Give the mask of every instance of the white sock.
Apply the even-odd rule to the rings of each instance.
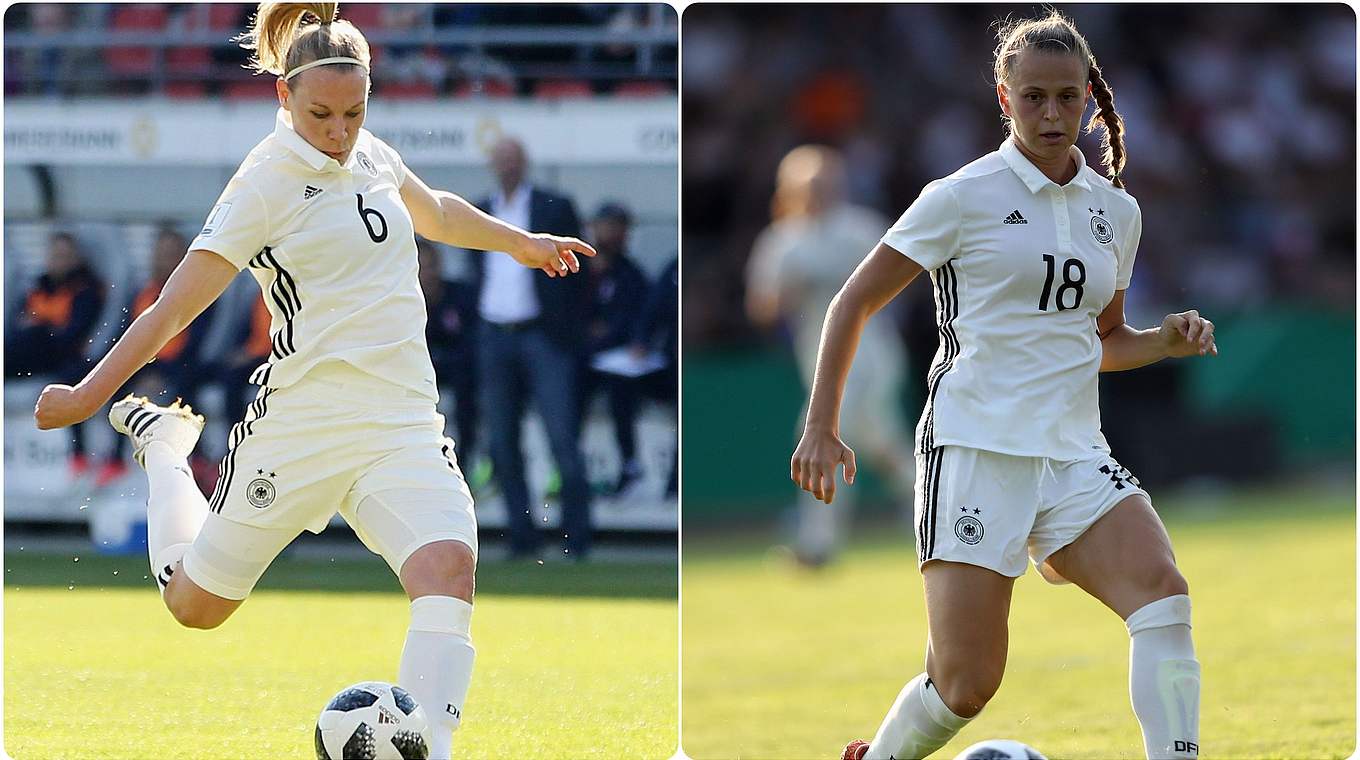
[[[905,685],[879,728],[864,756],[864,760],[904,760],[922,758],[943,746],[959,732],[971,719],[957,716],[942,702],[937,690],[926,674],[921,673]]]
[[[1199,718],[1200,666],[1195,657],[1191,634],[1191,605],[1188,595],[1176,595],[1150,603],[1131,614],[1126,622],[1131,638],[1130,669],[1130,692],[1133,709],[1142,729],[1148,759],[1179,758],[1197,758],[1199,753],[1198,723]]]
[[[152,441],[145,447],[143,460],[149,483],[147,510],[148,549],[152,573],[162,594],[178,564],[198,534],[208,515],[208,504],[195,482],[185,458],[176,456],[168,444],[160,441]]]
[[[470,603],[451,596],[423,596],[411,601],[411,622],[402,655],[398,680],[424,708],[434,735],[429,760],[448,760],[451,756],[452,733],[459,726],[464,703],[470,683],[475,654],[470,638],[470,623],[473,607]]]

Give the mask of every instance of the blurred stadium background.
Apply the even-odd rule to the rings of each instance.
[[[69,231],[105,290],[97,327],[82,350],[84,366],[59,378],[72,383],[126,326],[137,295],[156,271],[153,251],[164,227],[191,239],[246,151],[272,129],[275,79],[243,69],[248,54],[232,41],[255,11],[252,4],[19,4],[5,12],[4,304],[11,326],[46,263],[53,233]],[[677,16],[664,4],[546,4],[486,5],[342,4],[340,12],[369,38],[373,54],[373,109],[365,126],[394,146],[427,183],[476,200],[494,188],[484,151],[503,134],[520,138],[527,147],[531,180],[573,197],[586,237],[594,211],[606,200],[623,199],[634,220],[628,254],[654,282],[677,255]],[[69,433],[38,433],[29,419],[33,397],[48,377],[6,377],[5,518],[8,525],[113,520],[125,510],[108,506],[115,494],[137,516],[144,481],[99,418],[83,427],[88,463],[72,460]],[[232,423],[244,408],[231,367],[247,333],[258,289],[244,273],[215,308],[198,321],[187,349],[204,385],[191,401],[208,415],[199,483],[209,490]],[[674,541],[677,509],[666,483],[675,457],[675,405],[648,402],[639,418],[643,479],[619,499],[605,494],[595,504],[596,526],[603,530]],[[617,478],[619,463],[603,398],[594,403],[584,436],[592,482],[603,491]],[[540,490],[552,490],[551,458],[535,423],[531,433],[531,483]],[[464,252],[440,247],[443,280],[457,287],[469,276]],[[495,488],[479,488],[479,519],[488,530],[505,524]],[[485,468],[483,451],[459,452],[468,473]],[[452,384],[443,388],[441,404],[455,439]]]
[[[70,430],[39,433],[31,418],[35,396],[46,381],[74,382],[124,328],[170,257],[177,261],[246,152],[273,129],[274,77],[250,77],[234,38],[256,6],[242,3],[61,4],[11,4],[4,14],[4,265],[7,372],[4,386],[5,750],[13,757],[292,757],[311,752],[312,721],[327,697],[354,680],[395,678],[408,606],[396,580],[341,524],[295,543],[271,566],[251,600],[206,649],[199,632],[180,629],[164,613],[147,576],[144,531],[145,478],[99,414],[84,426],[82,461]],[[607,200],[623,201],[634,223],[627,251],[651,284],[663,282],[678,254],[678,14],[665,4],[341,4],[340,13],[363,31],[374,49],[373,92],[367,128],[394,146],[426,182],[476,201],[494,189],[485,151],[502,135],[518,137],[527,148],[530,180],[572,197],[587,240],[596,210]],[[644,474],[620,495],[608,493],[620,467],[607,405],[597,397],[583,435],[598,538],[591,562],[499,563],[504,510],[493,480],[477,483],[484,453],[459,454],[474,486],[484,541],[478,592],[478,669],[457,747],[468,756],[604,757],[669,755],[676,745],[676,499],[671,484],[678,429],[674,400],[646,401],[638,417],[638,447]],[[238,364],[255,351],[259,289],[244,273],[179,348],[150,367],[196,371],[203,382],[192,401],[209,419],[194,472],[209,492],[230,426],[243,411]],[[82,254],[102,295],[93,332],[59,348],[55,339],[15,352],[14,334],[34,306],[58,333],[81,309],[80,300],[28,299],[50,262],[69,258],[71,246]],[[530,414],[526,453],[531,488],[549,493],[554,476],[541,427]],[[444,286],[466,289],[468,252],[436,247]],[[33,708],[20,695],[62,682],[62,703]],[[68,350],[74,363],[29,376],[21,365]],[[457,439],[451,378],[441,371],[441,407]],[[541,511],[550,553],[552,542],[558,509]],[[317,647],[319,631],[344,631],[340,640]]]
[[[1221,357],[1177,362],[1101,377],[1102,425],[1118,459],[1139,477],[1165,515],[1196,596],[1197,628],[1206,669],[1205,748],[1215,756],[1345,757],[1353,746],[1356,265],[1356,15],[1345,5],[1063,5],[1092,45],[1127,127],[1126,183],[1143,208],[1144,228],[1126,311],[1132,325],[1153,326],[1167,313],[1193,307],[1216,321]],[[859,533],[841,562],[819,575],[792,575],[766,549],[790,538],[783,517],[796,498],[787,471],[806,396],[792,353],[789,327],[759,328],[743,312],[751,247],[770,219],[777,163],[791,148],[811,142],[838,148],[848,164],[850,201],[895,220],[927,183],[994,149],[1005,138],[991,74],[996,19],[1041,13],[1038,5],[909,5],[788,6],[776,15],[751,6],[697,5],[684,12],[682,223],[685,267],[682,309],[684,367],[683,738],[691,757],[834,757],[848,739],[871,734],[897,691],[922,663],[924,623],[906,513],[859,455],[859,491]],[[1031,580],[1017,586],[1013,671],[971,742],[992,734],[1030,738],[1053,757],[1141,757],[1122,682],[1126,635],[1095,603]],[[1263,679],[1276,679],[1281,665],[1243,652],[1286,649],[1303,621],[1341,626],[1317,656],[1315,687],[1330,700],[1302,737],[1267,728],[1304,713],[1229,686],[1255,667]],[[913,426],[923,405],[925,373],[938,343],[929,289],[916,282],[876,319],[892,320],[909,357],[902,407]],[[1264,559],[1278,531],[1326,539],[1315,550],[1341,573],[1320,570],[1303,554],[1274,556],[1253,587],[1277,621],[1241,609],[1243,626],[1213,619],[1237,595],[1207,557]],[[1067,637],[1034,631],[1059,618],[1100,644],[1094,661]],[[1080,142],[1092,166],[1099,166],[1098,133]]]

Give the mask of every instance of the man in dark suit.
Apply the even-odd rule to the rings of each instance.
[[[494,474],[505,499],[510,525],[511,554],[517,557],[533,557],[538,551],[538,538],[532,518],[519,432],[527,400],[532,399],[542,418],[561,479],[562,528],[568,557],[583,559],[590,549],[590,493],[579,443],[581,422],[578,401],[585,332],[584,323],[591,302],[587,277],[550,278],[516,264],[507,253],[490,252],[471,258],[482,325],[478,359],[482,418],[487,421]],[[479,208],[520,228],[577,237],[581,227],[571,199],[531,185],[526,178],[527,160],[523,144],[512,138],[503,138],[491,150],[491,168],[497,179],[498,193],[479,202]]]

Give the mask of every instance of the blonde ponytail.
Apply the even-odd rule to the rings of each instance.
[[[248,65],[258,73],[272,73],[280,76],[299,65],[329,57],[348,57],[361,60],[365,69],[371,64],[369,46],[361,32],[349,22],[338,19],[339,3],[295,3],[265,2],[258,6],[249,31],[236,38],[242,48],[255,51]]]

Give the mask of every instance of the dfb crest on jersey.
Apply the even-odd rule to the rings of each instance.
[[[971,516],[965,516],[958,519],[954,528],[956,536],[964,543],[970,545],[976,545],[983,539],[984,527],[981,521]]]
[[[1093,214],[1090,223],[1091,230],[1094,237],[1099,243],[1108,244],[1113,240],[1114,234],[1110,223],[1098,214]]]
[[[368,156],[363,151],[356,151],[356,157],[357,163],[368,173],[373,176],[377,176],[378,174],[376,167]]]
[[[272,504],[276,495],[275,485],[267,478],[263,477],[257,477],[248,484],[246,492],[247,502],[259,509],[264,509]],[[263,475],[263,471],[259,470],[258,474]],[[275,474],[270,472],[271,477]]]

